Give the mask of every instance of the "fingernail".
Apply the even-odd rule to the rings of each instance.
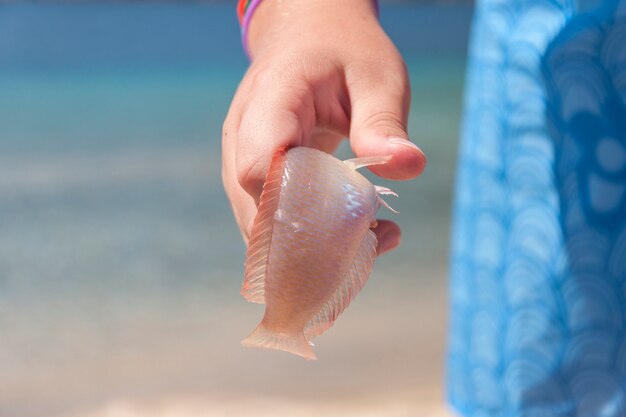
[[[393,144],[401,145],[423,154],[423,153],[419,147],[410,141],[406,139],[402,138],[389,138],[388,141],[389,142]]]

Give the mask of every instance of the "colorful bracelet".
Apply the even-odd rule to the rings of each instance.
[[[239,0],[237,10],[239,21],[241,28],[241,33],[243,48],[247,56],[250,57],[248,42],[248,31],[251,19],[254,12],[262,0]]]
[[[248,57],[250,57],[248,42],[248,31],[251,19],[254,12],[262,0],[239,0],[237,6],[237,14],[241,29],[241,34],[243,47],[245,52]],[[379,15],[379,4],[378,0],[373,0],[373,1],[377,15]]]

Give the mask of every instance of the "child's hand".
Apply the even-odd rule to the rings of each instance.
[[[426,162],[423,153],[407,139],[406,126],[410,102],[409,81],[403,59],[379,25],[372,0],[264,0],[255,12],[249,31],[249,45],[253,60],[235,95],[223,127],[223,181],[237,221],[247,243],[265,176],[274,151],[283,146],[307,146],[333,153],[342,138],[349,137],[352,149],[358,157],[388,155],[394,156],[388,164],[371,168],[374,173],[388,179],[409,179],[421,174]],[[379,238],[379,253],[390,250],[399,244],[400,234],[398,226],[389,221],[380,221],[375,231]]]

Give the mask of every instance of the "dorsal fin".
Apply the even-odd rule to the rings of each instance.
[[[318,336],[331,327],[335,320],[345,309],[356,296],[364,286],[367,281],[376,257],[377,239],[375,234],[369,229],[355,257],[349,270],[342,278],[339,286],[331,298],[322,308],[310,321],[306,323],[304,330],[305,335],[309,341]]]
[[[278,206],[287,149],[283,147],[276,151],[273,157],[264,183],[257,214],[254,220],[245,263],[245,276],[241,293],[248,302],[265,303],[265,277],[269,256],[270,246],[274,223],[274,215]]]

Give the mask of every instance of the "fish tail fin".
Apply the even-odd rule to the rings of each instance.
[[[268,329],[261,322],[257,327],[248,337],[241,342],[243,346],[280,350],[298,355],[308,360],[316,360],[317,358],[312,349],[303,332],[295,333],[290,333],[274,332]]]

